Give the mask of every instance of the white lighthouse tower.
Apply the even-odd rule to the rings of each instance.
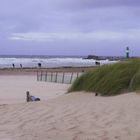
[[[126,58],[129,58],[129,47],[127,45],[126,50]]]

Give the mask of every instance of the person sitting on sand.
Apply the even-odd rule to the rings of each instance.
[[[40,98],[38,98],[34,96],[30,95],[29,91],[27,91],[26,94],[26,100],[27,102],[36,101],[40,101]]]

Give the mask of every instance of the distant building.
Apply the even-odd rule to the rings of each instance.
[[[87,55],[89,56],[85,59],[96,59],[94,60],[99,59],[99,57],[95,55]]]

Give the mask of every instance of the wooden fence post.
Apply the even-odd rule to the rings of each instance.
[[[56,72],[56,77],[55,82],[57,82],[57,78],[58,72]]]
[[[77,71],[77,79],[79,77],[79,73]]]
[[[41,70],[41,76],[40,81],[42,81],[42,76],[43,74]]]
[[[73,73],[72,71],[70,82],[70,85],[72,83]]]
[[[51,83],[53,78],[53,73],[51,71]]]
[[[37,73],[37,81],[39,81],[38,76],[38,70]]]
[[[45,81],[47,81],[47,70],[45,76]]]
[[[63,71],[62,83],[64,83],[64,79],[65,73]]]

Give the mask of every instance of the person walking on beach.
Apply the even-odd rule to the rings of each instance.
[[[20,68],[22,68],[22,64],[20,64]]]
[[[38,63],[38,67],[41,68],[41,63]]]
[[[15,68],[15,64],[14,63],[12,64],[13,68]]]
[[[99,61],[95,61],[96,66],[97,65],[100,65],[100,62]]]

